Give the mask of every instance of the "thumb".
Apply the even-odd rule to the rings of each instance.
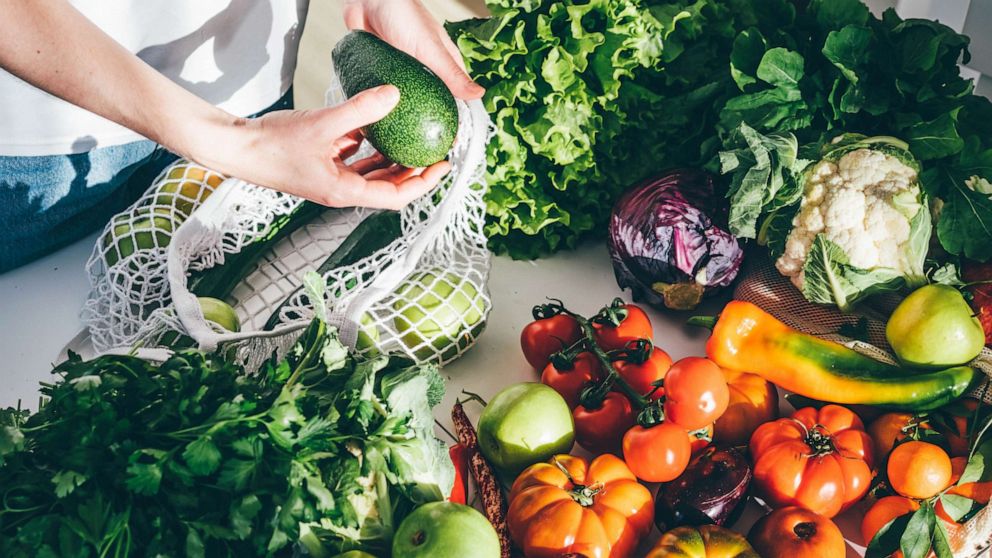
[[[379,121],[390,113],[400,100],[400,92],[395,86],[387,84],[363,91],[355,95],[344,103],[328,110],[327,115],[339,135],[361,128],[369,124]]]

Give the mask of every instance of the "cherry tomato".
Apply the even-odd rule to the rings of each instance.
[[[551,387],[564,398],[570,409],[574,409],[579,403],[579,397],[583,388],[588,384],[601,378],[601,367],[597,358],[590,351],[577,354],[570,369],[558,369],[553,362],[548,364],[542,373],[541,382]]]
[[[615,363],[615,367],[620,376],[624,380],[639,394],[646,395],[652,392],[651,399],[658,399],[664,395],[664,389],[654,390],[653,383],[664,378],[672,363],[671,357],[664,351],[654,346],[648,359],[644,362],[619,361]]]
[[[653,332],[650,320],[645,312],[638,306],[631,304],[626,304],[621,307],[626,311],[626,317],[616,326],[594,322],[593,326],[597,342],[604,350],[616,350],[623,349],[628,342],[640,339],[652,339]]]
[[[665,394],[664,413],[667,421],[672,421],[689,430],[702,428],[716,421],[727,409],[729,402],[729,390],[723,373],[717,365],[706,358],[688,357],[674,363],[666,375],[664,380]]]
[[[593,409],[588,409],[581,405],[574,408],[573,415],[575,430],[575,439],[583,448],[594,454],[612,453],[621,454],[621,442],[624,438],[624,434],[635,424],[636,415],[628,398],[619,392],[609,392],[604,399],[600,407]]]
[[[623,453],[626,463],[638,478],[646,482],[667,482],[676,478],[685,471],[691,456],[691,447],[689,435],[681,426],[666,422],[647,428],[638,425],[630,428],[623,437]]]
[[[547,318],[536,320],[526,325],[521,333],[521,347],[527,361],[537,370],[543,370],[548,363],[550,355],[577,342],[582,336],[581,328],[576,320],[570,316],[564,314],[560,314]]]

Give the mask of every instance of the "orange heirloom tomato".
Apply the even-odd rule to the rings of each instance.
[[[795,507],[787,507],[773,511],[756,522],[749,533],[748,538],[754,548],[762,558],[840,558],[846,555],[846,546],[840,530],[831,520],[806,509]]]
[[[721,417],[717,419],[714,428],[714,441],[721,444],[733,446],[746,445],[757,426],[778,418],[778,407],[779,401],[777,389],[772,383],[755,374],[722,369],[729,391],[729,405]]]
[[[622,558],[631,556],[642,538],[649,533],[653,525],[654,509],[650,491],[638,482],[624,462],[612,454],[604,454],[589,462],[580,456],[558,455],[549,462],[535,464],[523,471],[514,482],[509,495],[508,524],[511,537],[528,558],[557,558],[564,554],[575,553],[591,558]]]
[[[761,558],[752,548],[743,535],[722,527],[714,525],[703,525],[697,528],[685,526],[673,529],[663,535],[655,546],[648,554],[646,558]]]
[[[872,477],[873,455],[872,443],[859,417],[847,408],[836,405],[826,405],[822,409],[806,408],[797,411],[790,417],[764,424],[756,430],[750,441],[750,450],[754,463],[754,480],[757,490],[772,507],[799,506],[831,518],[860,500],[867,492]]]

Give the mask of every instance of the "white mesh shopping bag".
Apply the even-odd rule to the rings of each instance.
[[[108,224],[86,267],[93,287],[82,313],[96,351],[123,347],[154,346],[185,339],[207,351],[222,345],[232,348],[250,370],[277,350],[286,350],[313,316],[315,305],[301,285],[307,273],[319,268],[331,256],[357,243],[374,241],[382,246],[361,258],[324,270],[322,275],[326,288],[323,304],[316,305],[338,327],[343,341],[363,351],[401,352],[419,361],[448,362],[468,349],[482,331],[491,305],[486,285],[490,259],[483,230],[485,209],[482,177],[491,122],[480,101],[458,102],[459,126],[456,142],[448,156],[452,169],[438,187],[397,214],[359,208],[316,210],[314,218],[263,252],[227,298],[241,321],[241,332],[227,331],[204,318],[192,276],[231,261],[271,234],[281,222],[302,212],[302,199],[228,178],[183,160],[165,169],[142,198]],[[377,222],[393,222],[396,238],[368,237]],[[334,71],[327,95],[328,106],[344,101]],[[366,144],[355,157],[367,156],[372,149]]]

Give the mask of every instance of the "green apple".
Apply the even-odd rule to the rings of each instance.
[[[352,550],[337,555],[332,558],[375,558],[377,557],[367,552],[356,550]]]
[[[505,475],[515,475],[532,464],[548,460],[554,455],[571,452],[574,440],[574,427],[572,414],[565,400],[552,388],[541,383],[527,382],[512,385],[504,389],[489,401],[478,422],[478,435],[480,448],[486,459]]]
[[[356,349],[361,350],[367,350],[368,356],[375,356],[379,354],[377,347],[380,340],[380,335],[378,327],[374,323],[373,317],[368,313],[363,313],[360,319],[360,325],[356,340]]]
[[[413,350],[416,357],[422,360],[432,360],[436,353],[444,360],[452,358],[473,339],[482,325],[483,300],[475,286],[450,272],[441,273],[421,272],[412,277],[397,293],[399,300],[393,305],[397,315],[393,322],[405,346]]]
[[[474,508],[460,504],[448,502],[432,502],[419,507],[404,519],[397,530],[392,543],[392,556],[398,558],[498,558],[501,554],[501,545],[496,531],[485,517]]]
[[[229,331],[236,332],[240,332],[240,322],[235,310],[230,305],[223,301],[212,297],[197,297],[202,312],[206,320],[212,322]]]
[[[108,266],[112,266],[140,250],[149,250],[155,248],[162,248],[168,246],[175,226],[168,210],[161,208],[142,207],[136,210],[133,214],[125,213],[115,216],[112,223],[112,229],[105,234],[101,241]]]
[[[975,358],[985,345],[985,337],[983,328],[970,306],[958,289],[946,285],[930,284],[919,288],[904,299],[890,316],[886,326],[886,337],[900,361],[907,365],[930,368],[944,368],[964,364]]]

